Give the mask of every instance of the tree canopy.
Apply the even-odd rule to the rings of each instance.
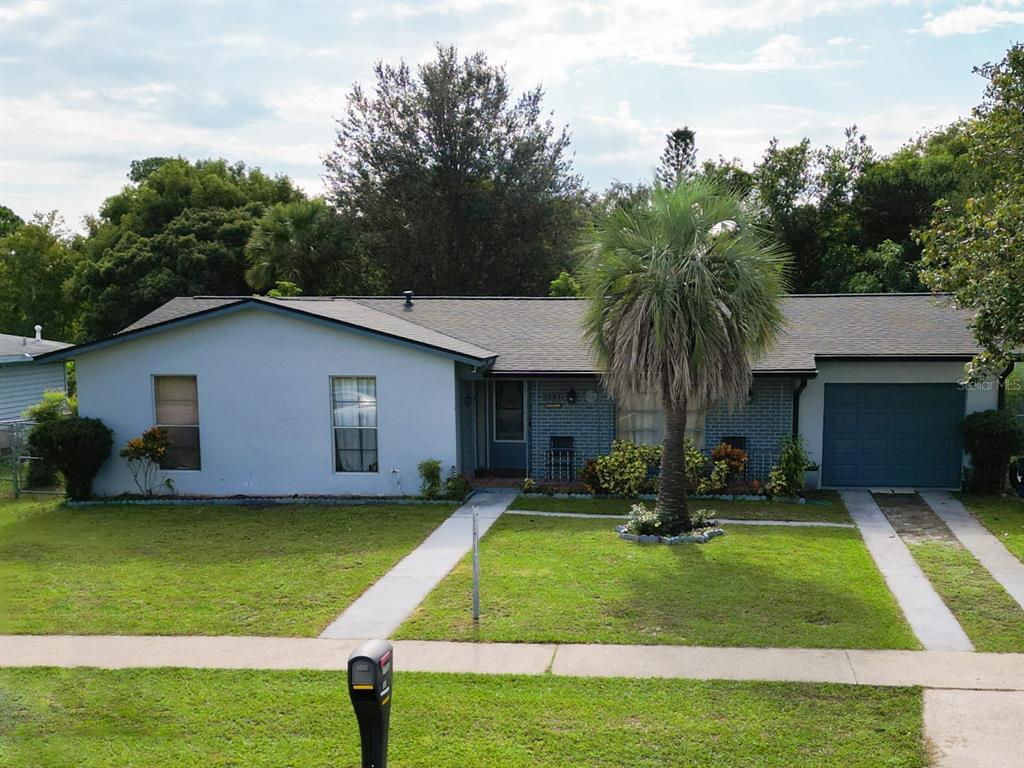
[[[88,232],[81,245],[82,259],[71,282],[71,295],[81,308],[83,337],[96,338],[114,333],[176,295],[249,293],[244,274],[248,265],[244,253],[252,229],[269,206],[301,199],[301,193],[284,177],[272,178],[241,163],[230,164],[223,160],[190,162],[180,158],[160,158],[133,164],[131,177],[137,179],[104,202],[97,217],[87,221]]]
[[[490,65],[482,52],[460,59],[455,48],[438,46],[435,59],[413,71],[408,65],[377,64],[375,91],[369,95],[358,85],[351,90],[345,115],[338,121],[336,148],[325,159],[331,201],[352,220],[370,261],[383,272],[386,290],[452,294],[544,294],[552,277],[566,264],[581,220],[582,184],[570,165],[568,132],[542,116],[542,89],[535,88],[514,99],[503,68]]]
[[[1002,61],[979,67],[976,71],[989,81],[982,101],[962,128],[967,150],[965,161],[971,186],[965,199],[942,198],[930,226],[922,232],[925,249],[923,278],[933,290],[951,292],[959,305],[975,311],[972,328],[984,351],[974,362],[972,375],[1002,368],[1016,355],[1024,351],[1024,45],[1013,46]]]

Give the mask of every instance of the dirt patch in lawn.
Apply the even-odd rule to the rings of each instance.
[[[874,493],[873,497],[878,506],[888,519],[900,537],[908,544],[932,542],[959,544],[948,527],[916,493]]]

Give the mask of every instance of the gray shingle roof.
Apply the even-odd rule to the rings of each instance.
[[[210,311],[236,304],[255,301],[358,327],[367,330],[403,339],[463,356],[482,360],[493,358],[496,353],[473,343],[447,335],[442,331],[412,322],[402,317],[379,311],[372,306],[345,297],[329,297],[278,299],[262,297],[179,297],[168,302],[119,333],[123,334],[157,324],[182,318],[200,312]]]
[[[0,333],[0,361],[5,363],[27,361],[37,355],[69,347],[71,345],[61,342],[43,339],[38,341],[33,338]]]
[[[575,299],[526,298],[417,297],[408,309],[402,297],[305,298],[260,300],[477,358],[497,357],[491,371],[506,374],[568,373],[587,374],[595,372],[592,355],[581,339],[580,326],[585,302]],[[924,294],[844,294],[840,295],[797,295],[786,298],[783,308],[787,324],[785,332],[773,349],[753,366],[756,373],[815,371],[817,357],[969,357],[980,351],[968,328],[969,313],[954,308],[948,298]],[[123,333],[239,302],[249,297],[197,297],[174,299],[127,328]]]

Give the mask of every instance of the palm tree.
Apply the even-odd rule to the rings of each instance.
[[[655,397],[666,414],[658,505],[674,533],[692,528],[687,506],[684,443],[688,409],[745,402],[752,382],[751,362],[768,348],[782,328],[780,301],[785,291],[784,269],[787,260],[784,249],[755,227],[739,196],[713,180],[697,178],[669,188],[656,182],[646,200],[636,205],[617,207],[584,238],[583,294],[590,297],[583,330],[594,350],[608,391],[619,402],[644,397]]]
[[[352,289],[360,280],[358,259],[355,254],[350,230],[343,218],[319,198],[275,205],[267,211],[254,228],[245,250],[250,266],[246,273],[246,280],[254,290],[262,292],[272,288],[279,282],[294,283],[310,296],[346,292],[356,292]]]

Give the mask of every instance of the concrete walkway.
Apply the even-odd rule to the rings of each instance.
[[[925,502],[947,525],[960,542],[972,553],[1023,609],[1024,607],[1024,564],[1008,551],[1002,543],[955,498],[948,491],[936,490],[923,490],[918,493]]]
[[[854,524],[823,521],[791,521],[751,520],[716,518],[719,524],[738,525],[771,526],[818,527],[855,528]],[[614,521],[627,519],[625,515],[609,515],[599,514],[520,510],[508,510],[505,514],[514,515],[586,519],[605,519]]]
[[[924,690],[924,732],[933,756],[932,768],[1019,768],[1024,765],[1024,692],[971,691],[959,690]]]
[[[472,547],[472,507],[477,506],[479,510],[479,528],[481,537],[513,501],[516,494],[487,493],[474,495],[467,503],[460,507],[421,544],[368,589],[322,632],[322,638],[362,638],[389,637],[465,555]]]
[[[1024,691],[1024,654],[1004,654],[915,651],[688,647],[684,646],[563,645],[506,643],[467,643],[438,641],[395,641],[397,670],[494,674],[551,674],[578,677],[681,678],[841,683],[886,686],[922,686],[926,688]],[[41,666],[119,668],[152,667],[344,670],[351,650],[363,640],[328,638],[153,636],[50,636],[0,635],[0,667]]]
[[[955,651],[973,651],[973,645],[956,619],[934,589],[868,491],[860,490],[844,490],[840,492],[850,514],[859,528],[869,551],[917,637],[927,650]]]

